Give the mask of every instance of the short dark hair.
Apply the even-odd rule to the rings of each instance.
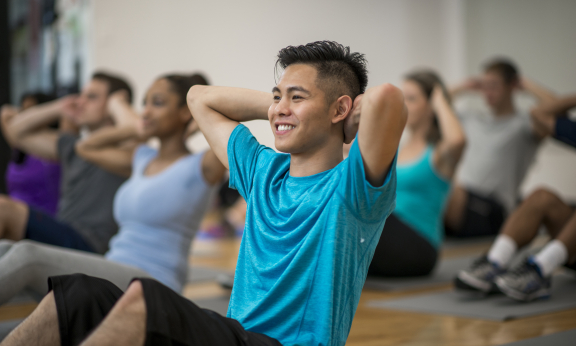
[[[331,41],[316,41],[305,45],[295,46],[289,46],[280,50],[278,56],[276,67],[280,66],[283,69],[293,64],[307,64],[315,67],[318,72],[318,79],[329,80],[329,84],[323,88],[326,94],[328,103],[343,95],[348,95],[354,100],[357,96],[365,92],[368,81],[367,63],[364,54],[356,52],[350,53],[350,47]]]
[[[509,85],[518,82],[519,78],[519,71],[515,63],[507,58],[499,57],[491,60],[484,64],[484,72],[494,72],[500,75],[503,79],[505,83]]]
[[[166,79],[170,83],[172,88],[175,93],[177,93],[180,99],[180,106],[186,105],[186,97],[189,90],[192,86],[197,85],[209,85],[209,83],[204,75],[196,73],[191,75],[172,74],[165,75],[159,79]]]
[[[99,80],[103,81],[107,83],[109,88],[108,95],[120,90],[125,90],[127,93],[129,103],[132,103],[133,98],[133,94],[132,89],[128,82],[122,78],[108,73],[99,71],[100,72],[95,72],[92,76],[92,80]]]

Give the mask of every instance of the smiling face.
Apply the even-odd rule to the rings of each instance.
[[[190,112],[187,107],[182,105],[182,101],[177,93],[172,90],[170,82],[165,79],[159,79],[153,83],[151,87],[147,91],[144,102],[144,109],[141,118],[141,127],[142,135],[147,138],[152,137],[158,137],[163,138],[171,136],[184,131],[191,118]]]
[[[293,154],[303,153],[320,148],[328,142],[334,136],[342,135],[342,124],[334,123],[332,115],[335,111],[335,101],[329,106],[324,91],[318,87],[317,78],[317,71],[315,67],[304,64],[293,64],[286,68],[278,84],[273,90],[274,101],[268,112],[269,121],[275,137],[275,146],[280,151]]]

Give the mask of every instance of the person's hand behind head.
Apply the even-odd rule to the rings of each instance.
[[[127,115],[125,111],[126,107],[130,107],[129,99],[127,91],[122,89],[115,92],[108,96],[107,105],[107,110],[117,127],[118,126],[135,126],[134,118]]]
[[[1,117],[3,123],[7,123],[11,121],[18,113],[18,107],[11,105],[7,104],[2,106],[0,113],[0,117]]]
[[[68,95],[63,97],[58,100],[61,114],[62,117],[67,119],[67,120],[75,123],[78,115],[78,95]]]
[[[432,92],[430,99],[432,109],[434,112],[438,112],[438,108],[443,104],[448,102],[448,101],[441,86],[437,84],[436,84]]]
[[[352,142],[357,134],[360,120],[361,108],[363,94],[356,97],[353,103],[353,107],[347,117],[344,121],[344,143],[348,144]]]

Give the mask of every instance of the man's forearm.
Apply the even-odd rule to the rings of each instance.
[[[29,108],[16,116],[10,124],[8,131],[10,131],[13,138],[17,139],[36,130],[41,129],[53,123],[59,119],[61,115],[61,108],[58,100]]]
[[[273,101],[272,94],[264,92],[240,88],[212,86],[194,86],[190,91],[188,95],[188,102],[192,111],[199,103],[219,113],[231,120],[241,122],[253,120],[268,120],[268,110]]]
[[[522,86],[527,92],[531,94],[538,99],[538,102],[545,104],[555,102],[557,98],[555,94],[549,90],[533,81],[524,77],[522,80]]]
[[[542,106],[542,110],[545,112],[552,113],[555,115],[561,115],[571,109],[576,107],[576,95],[569,95],[571,96],[564,97],[556,100],[556,101]]]
[[[133,126],[128,126],[114,127],[108,126],[100,129],[78,143],[78,147],[82,150],[99,150],[105,148],[118,146],[120,143],[130,139],[138,139],[138,134],[136,128]]]

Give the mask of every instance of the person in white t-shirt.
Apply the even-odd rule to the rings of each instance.
[[[513,63],[505,59],[495,59],[485,65],[483,75],[479,78],[471,78],[451,90],[452,96],[457,97],[465,91],[478,91],[482,93],[490,111],[486,113],[478,112],[464,112],[459,115],[466,134],[468,144],[456,176],[456,180],[445,213],[445,227],[448,235],[465,237],[497,234],[508,213],[515,208],[518,198],[518,189],[532,161],[540,140],[542,136],[535,131],[528,113],[520,111],[514,103],[513,96],[516,91],[523,90],[534,96],[538,103],[553,101],[556,96],[530,80],[521,77]]]

